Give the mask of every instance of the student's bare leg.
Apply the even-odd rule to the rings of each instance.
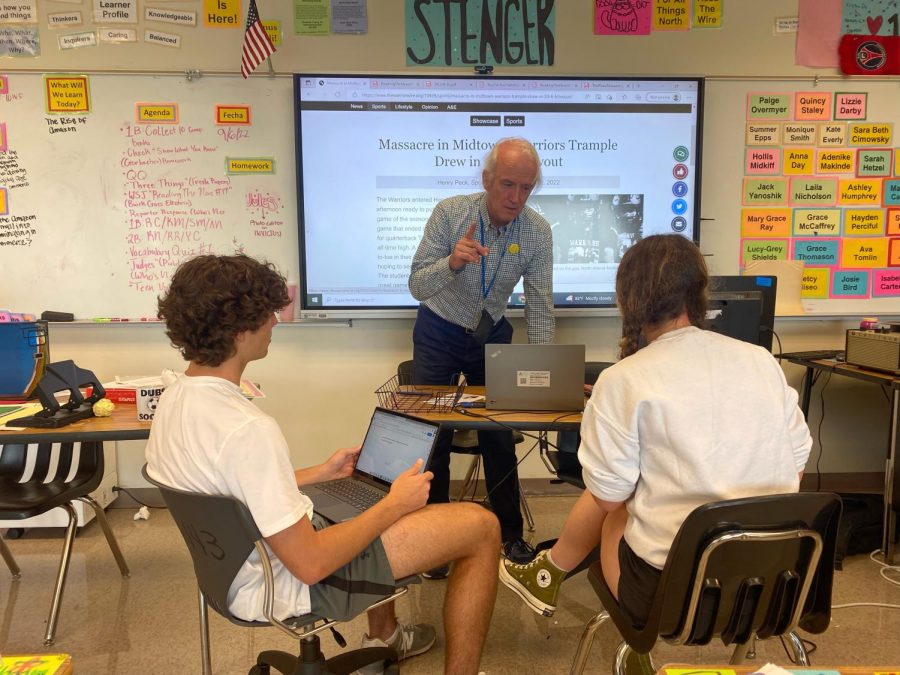
[[[447,645],[445,656],[445,672],[450,673],[477,673],[485,637],[489,624],[496,594],[499,551],[499,525],[495,516],[484,508],[471,503],[430,505],[404,517],[383,533],[382,538],[395,578],[401,578],[454,560],[444,604],[444,623]]]
[[[619,544],[623,537],[628,515],[627,510],[623,507],[610,512],[604,521],[600,547],[600,558],[601,566],[605,580],[614,597],[618,600],[618,590],[620,574],[620,567],[618,555]]]
[[[397,621],[394,602],[390,602],[370,610],[367,612],[368,626],[367,636],[371,638],[376,638],[386,641],[393,635],[397,625]]]
[[[604,523],[607,513],[596,501],[591,493],[585,489],[576,502],[569,514],[557,541],[549,553],[555,566],[565,571],[569,571],[575,568],[599,543],[603,534]],[[626,511],[623,507],[620,511]]]

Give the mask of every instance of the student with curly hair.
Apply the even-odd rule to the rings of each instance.
[[[394,580],[454,561],[444,605],[447,673],[476,673],[494,602],[500,531],[494,515],[474,504],[426,505],[432,473],[422,471],[421,460],[400,475],[384,499],[351,521],[330,525],[314,513],[311,500],[302,493],[302,485],[347,476],[353,471],[359,448],[339,449],[323,464],[294,471],[287,443],[276,421],[243,397],[239,384],[247,363],[267,356],[276,312],[290,302],[284,279],[273,267],[244,256],[205,255],[184,262],[174,274],[167,294],[159,300],[159,314],[165,321],[168,338],[189,362],[186,372],[161,395],[147,447],[148,472],[156,480],[180,490],[233,496],[246,504],[266,542],[275,577],[275,614],[278,619],[310,612],[338,620],[349,619],[394,591]],[[405,626],[397,621],[392,602],[368,612],[369,631],[363,646],[391,646],[403,658],[427,651],[435,642],[435,629],[425,624]],[[244,620],[262,620],[264,579],[257,552],[252,553],[238,574],[229,592],[230,612]]]
[[[644,625],[668,551],[685,517],[698,506],[719,500],[796,491],[813,441],[797,403],[798,393],[788,386],[779,364],[765,349],[704,330],[708,281],[706,265],[697,246],[677,234],[646,237],[627,250],[620,264],[616,281],[617,302],[622,316],[621,361],[601,372],[584,413],[578,454],[587,488],[571,511],[556,544],[526,566],[501,561],[500,579],[540,614],[553,615],[561,581],[599,544],[602,573],[622,608],[636,626]]]

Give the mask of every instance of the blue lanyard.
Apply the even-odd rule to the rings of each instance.
[[[481,257],[481,270],[482,280],[481,280],[483,299],[486,300],[496,280],[508,247],[505,245],[501,252],[499,261],[491,279],[489,284],[485,288],[486,280],[486,257]],[[485,246],[485,233],[482,215],[479,213],[480,235],[481,246]],[[512,233],[512,229],[517,227],[518,221],[518,216],[509,225],[510,236]],[[511,238],[507,236],[507,241]]]

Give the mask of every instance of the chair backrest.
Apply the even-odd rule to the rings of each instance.
[[[228,592],[235,577],[255,547],[255,542],[262,538],[247,507],[237,499],[227,496],[198,494],[173,488],[161,483],[149,476],[145,465],[141,472],[149,482],[160,489],[161,495],[178,527],[191,555],[197,582],[208,604],[220,614],[236,624],[245,625],[251,623],[236,618],[229,612],[227,598]]]
[[[0,484],[2,491],[0,502],[0,519],[17,519],[31,517],[94,491],[102,481],[104,473],[104,460],[103,443],[99,441],[43,443],[12,443],[0,444]],[[19,491],[27,492],[30,509],[17,514],[15,507],[16,495]],[[39,508],[35,506],[35,495],[43,495],[47,498],[41,503]]]
[[[720,501],[698,507],[685,520],[672,544],[645,627],[635,630],[619,612],[610,612],[631,647],[648,652],[658,636],[675,644],[705,645],[714,637],[720,637],[725,644],[741,644],[754,635],[763,639],[792,631],[799,626],[810,633],[822,633],[829,624],[834,558],[841,504],[839,496],[829,493],[797,493]]]

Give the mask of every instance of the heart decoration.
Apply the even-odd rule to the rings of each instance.
[[[871,35],[877,35],[882,25],[883,21],[883,16],[878,16],[876,17],[866,17],[867,25]]]

